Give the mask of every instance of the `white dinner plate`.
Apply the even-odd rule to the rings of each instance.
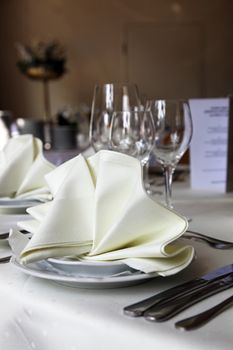
[[[87,288],[97,289],[106,288],[115,288],[131,286],[145,282],[149,280],[158,276],[158,273],[151,273],[147,274],[136,270],[133,272],[129,270],[114,276],[87,276],[81,275],[74,273],[68,273],[62,269],[56,268],[49,262],[45,260],[24,265],[20,263],[17,257],[12,257],[11,262],[12,264],[28,275],[45,279],[59,283],[70,287]]]
[[[39,204],[40,202],[36,200],[21,200],[11,199],[7,200],[3,199],[0,199],[0,213],[3,214],[21,214],[25,213],[27,208],[34,206]]]

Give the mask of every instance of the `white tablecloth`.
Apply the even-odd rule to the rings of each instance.
[[[180,332],[174,328],[174,322],[204,309],[222,300],[233,293],[230,289],[205,300],[165,323],[153,323],[146,321],[142,318],[131,318],[124,315],[122,310],[125,306],[189,279],[199,276],[212,269],[226,264],[233,263],[233,250],[223,251],[213,249],[203,244],[191,241],[196,248],[197,258],[186,270],[175,276],[165,278],[159,277],[138,286],[114,289],[93,290],[65,287],[52,282],[25,275],[9,263],[0,265],[0,308],[1,312],[0,323],[0,350],[25,350],[29,349],[50,350],[64,350],[91,349],[95,350],[144,349],[200,350],[208,348],[212,350],[233,349],[233,335],[232,330],[233,308],[226,311],[204,327],[192,332]],[[180,189],[179,184],[174,194],[176,209],[192,219],[191,228],[224,239],[233,240],[233,198],[232,194],[225,195],[194,192],[188,189]],[[0,215],[0,229],[2,220]],[[3,250],[4,244],[0,242]]]

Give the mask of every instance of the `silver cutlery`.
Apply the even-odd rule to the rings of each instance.
[[[204,242],[211,246],[212,248],[219,249],[229,249],[233,248],[233,242],[226,241],[215,238],[205,235],[201,233],[190,230],[187,230],[181,238],[191,239],[203,241]]]
[[[1,233],[0,236],[0,240],[4,240],[8,238],[9,238],[9,232],[5,232],[7,233]]]
[[[149,321],[159,322],[163,322],[168,320],[180,312],[212,295],[216,294],[233,286],[233,272],[225,277],[212,282],[204,286],[200,289],[194,291],[182,297],[176,298],[168,302],[164,302],[163,304],[153,306],[144,313],[144,318]]]
[[[190,317],[179,321],[175,323],[175,327],[178,329],[185,330],[190,331],[188,330],[193,330],[201,327],[214,318],[229,307],[233,305],[233,296],[231,296],[220,303],[206,310],[205,311]]]
[[[12,256],[5,256],[7,257],[0,258],[0,265],[2,263],[6,263],[10,261],[11,257]]]
[[[233,272],[233,264],[230,264],[217,269],[206,274],[184,283],[169,289],[145,299],[133,304],[126,306],[123,310],[126,315],[133,317],[137,317],[142,316],[147,310],[153,306],[158,305],[164,304],[165,302],[169,302],[179,297],[184,296],[196,290],[200,290],[204,286]]]

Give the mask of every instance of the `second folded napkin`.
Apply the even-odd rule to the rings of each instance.
[[[32,221],[20,222],[19,226],[33,233],[33,237],[22,252],[20,258],[22,263],[27,263],[51,257],[74,256],[94,261],[101,261],[122,260],[130,266],[145,272],[157,272],[162,275],[168,275],[173,274],[183,269],[193,260],[194,250],[191,246],[184,246],[176,240],[187,230],[187,221],[181,216],[169,210],[148,197],[143,187],[141,166],[139,161],[132,157],[123,154],[110,151],[101,151],[87,159],[80,155],[65,163],[60,166],[46,176],[47,182],[54,199],[50,202],[28,209],[28,213],[32,215]]]
[[[35,138],[31,135],[22,135],[10,139],[3,150],[0,153],[0,197],[4,198],[19,199],[29,199],[45,201],[51,199],[52,197],[46,182],[45,183],[44,175],[53,170],[55,166],[45,159],[43,155],[43,146],[41,141],[37,138]]]

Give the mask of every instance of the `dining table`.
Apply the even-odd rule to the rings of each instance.
[[[195,258],[189,266],[177,274],[165,277],[158,276],[135,285],[122,287],[102,288],[98,285],[87,288],[74,287],[61,284],[57,281],[35,277],[24,273],[10,262],[0,264],[0,350],[27,350],[31,349],[46,350],[112,350],[127,349],[138,350],[145,349],[200,350],[204,349],[219,350],[233,350],[233,334],[232,330],[233,308],[229,308],[201,328],[190,331],[181,331],[175,328],[175,322],[200,312],[213,306],[233,294],[231,288],[208,298],[196,304],[165,322],[151,322],[141,317],[132,317],[125,315],[123,311],[124,307],[189,280],[193,279],[219,267],[233,263],[233,249],[215,249],[200,241],[181,238],[183,242],[195,248]],[[212,191],[194,190],[190,188],[189,175],[179,181],[174,182],[173,194],[174,210],[189,219],[189,225],[190,229],[224,240],[233,241],[233,194]],[[4,232],[8,228],[16,226],[16,222],[28,218],[27,214],[11,214],[1,213],[0,218],[0,232]],[[0,257],[11,253],[7,240],[0,240]],[[163,202],[163,187],[159,186],[152,198],[157,201]]]

